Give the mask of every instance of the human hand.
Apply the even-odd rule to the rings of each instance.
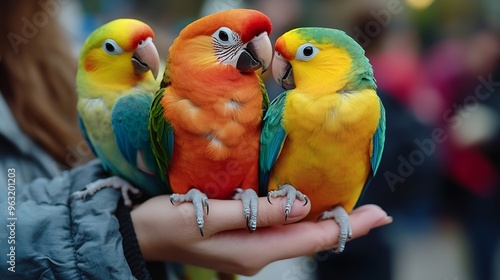
[[[188,203],[172,205],[169,200],[169,196],[159,196],[148,200],[133,210],[131,214],[138,241],[145,260],[156,260],[191,264],[227,273],[234,273],[244,275],[253,275],[273,261],[306,255],[336,247],[339,234],[338,224],[332,219],[315,222],[296,222],[306,216],[310,209],[310,204],[303,206],[301,201],[296,201],[286,222],[284,216],[286,198],[276,199],[272,205],[268,203],[266,198],[259,198],[258,221],[257,230],[250,234],[246,228],[246,222],[240,201],[228,200],[210,200],[210,214],[205,216],[204,237],[200,235],[198,226],[194,221],[194,207]],[[389,223],[393,220],[377,205],[364,205],[354,210],[350,215],[350,220],[354,238],[365,235],[372,229]]]

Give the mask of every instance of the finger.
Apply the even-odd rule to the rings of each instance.
[[[371,229],[392,223],[392,217],[388,216],[386,212],[378,206],[372,204],[368,204],[359,207],[352,212],[350,216],[351,223],[351,227],[353,231],[353,238],[360,237],[368,234]]]
[[[388,224],[392,222],[392,217],[389,217],[386,212],[376,205],[364,205],[352,211],[349,217],[351,227],[353,235],[352,239],[367,235],[371,229]],[[321,228],[316,228],[316,247],[310,253],[327,250],[337,247],[338,240],[340,229],[337,222],[332,219],[327,219],[329,220],[320,221]]]
[[[169,221],[170,225],[165,226],[171,226],[175,224],[180,234],[193,234],[193,237],[200,237],[193,204],[191,203],[180,203],[173,205],[169,202],[169,195],[153,197],[146,202],[147,207],[139,206],[135,212],[138,213],[145,211],[152,213],[165,213],[165,215],[151,215],[150,219],[159,224],[166,222],[164,217],[168,214],[177,217],[177,222]],[[204,226],[203,231],[205,236],[209,236],[218,232],[236,229],[246,229],[247,222],[243,210],[243,206],[240,200],[223,200],[209,199],[210,209],[209,215],[204,215]],[[310,210],[310,203],[304,206],[302,201],[297,201],[294,203],[286,221],[285,216],[286,198],[274,199],[271,205],[264,196],[258,199],[257,227],[257,231],[262,227],[297,222],[308,214]]]
[[[337,223],[332,219],[317,222],[307,221],[282,226],[264,227],[250,235],[244,230],[231,231],[219,233],[216,239],[211,239],[209,243],[204,243],[210,250],[198,248],[198,254],[209,250],[211,259],[217,259],[220,266],[213,267],[214,264],[196,263],[198,265],[207,266],[222,271],[247,275],[252,275],[269,263],[278,260],[307,255],[335,248],[338,242],[339,228]],[[354,239],[366,234],[372,229],[389,223],[393,220],[379,207],[375,205],[365,205],[353,211],[350,216]],[[229,261],[227,256],[231,256],[235,252],[246,252],[245,258],[232,257]],[[227,262],[238,265],[225,266]]]
[[[388,224],[392,222],[392,217],[389,217],[386,212],[376,205],[364,205],[354,210],[349,216],[353,235],[352,239],[367,235],[371,229]],[[321,221],[320,222],[321,227],[315,228],[314,232],[316,233],[316,243],[314,248],[308,248],[311,253],[327,250],[337,247],[338,240],[340,229],[337,223],[332,219]]]
[[[243,207],[241,201],[225,200],[210,200],[211,210],[210,215],[205,216],[205,225],[204,232],[211,234],[218,232],[235,229],[246,228],[246,219],[243,211]],[[274,199],[271,205],[267,200],[267,198],[262,197],[258,199],[257,226],[257,231],[261,228],[276,225],[293,223],[298,221],[305,217],[310,212],[310,203],[304,206],[302,201],[295,201],[286,221],[285,218],[286,198]]]
[[[270,262],[281,259],[307,255],[322,251],[331,249],[336,247],[338,241],[339,231],[339,225],[332,219],[315,222],[308,221],[291,224],[281,227],[263,228],[260,232],[256,232],[255,238],[262,242],[266,252],[261,259],[255,261]],[[392,218],[388,216],[386,212],[376,205],[364,205],[353,211],[350,215],[350,221],[353,233],[353,239],[367,234],[371,229],[385,225],[392,222]],[[254,242],[249,240],[249,243]]]

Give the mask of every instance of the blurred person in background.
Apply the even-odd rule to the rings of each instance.
[[[497,279],[500,272],[498,268],[498,256],[500,240],[500,170],[499,159],[500,111],[500,38],[498,32],[488,28],[478,28],[460,38],[450,38],[442,40],[429,50],[429,73],[446,73],[445,65],[454,62],[456,66],[452,75],[436,75],[434,81],[443,93],[449,95],[448,109],[443,112],[443,124],[449,136],[448,144],[444,147],[445,161],[443,168],[446,180],[442,190],[443,204],[441,211],[443,216],[458,219],[465,231],[472,262],[471,268],[474,279]],[[439,62],[432,63],[433,59]]]
[[[0,42],[0,103],[2,118],[0,118],[0,151],[1,155],[0,166],[4,171],[9,166],[17,166],[19,175],[17,179],[19,183],[27,183],[37,177],[52,177],[59,174],[61,170],[70,168],[88,161],[93,157],[82,136],[77,122],[76,103],[77,99],[75,85],[76,61],[71,52],[71,45],[64,35],[64,30],[57,24],[57,14],[48,14],[37,1],[30,1],[24,4],[6,2],[0,13],[0,33],[3,38]],[[61,9],[57,1],[52,2],[57,4],[54,9]],[[2,182],[5,174],[1,174]]]

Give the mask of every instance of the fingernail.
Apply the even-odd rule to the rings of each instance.
[[[310,209],[310,204],[309,202],[306,206],[302,201],[296,199],[292,205],[292,206],[288,215],[287,221],[291,220],[291,219],[295,221],[306,216],[309,213]],[[285,197],[281,199],[280,203],[283,215],[283,217],[285,217],[286,205],[286,197]]]
[[[388,216],[384,217],[385,218],[379,220],[376,224],[376,226],[380,227],[381,226],[387,225],[393,222],[393,217],[391,216]]]

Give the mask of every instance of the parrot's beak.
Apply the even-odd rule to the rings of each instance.
[[[263,32],[257,36],[247,43],[239,57],[235,67],[241,72],[252,72],[258,70],[256,69],[262,68],[262,73],[266,71],[269,67],[272,61],[272,45],[267,32]]]
[[[147,39],[140,42],[136,50],[133,55],[132,60],[134,67],[135,73],[138,74],[144,73],[150,70],[156,80],[159,70],[160,62],[159,55],[157,49],[152,41],[152,37],[148,37]]]
[[[279,52],[275,52],[273,60],[272,69],[272,73],[275,80],[280,86],[287,90],[295,88],[295,84],[293,74],[293,70],[292,66],[289,61],[286,60]]]

